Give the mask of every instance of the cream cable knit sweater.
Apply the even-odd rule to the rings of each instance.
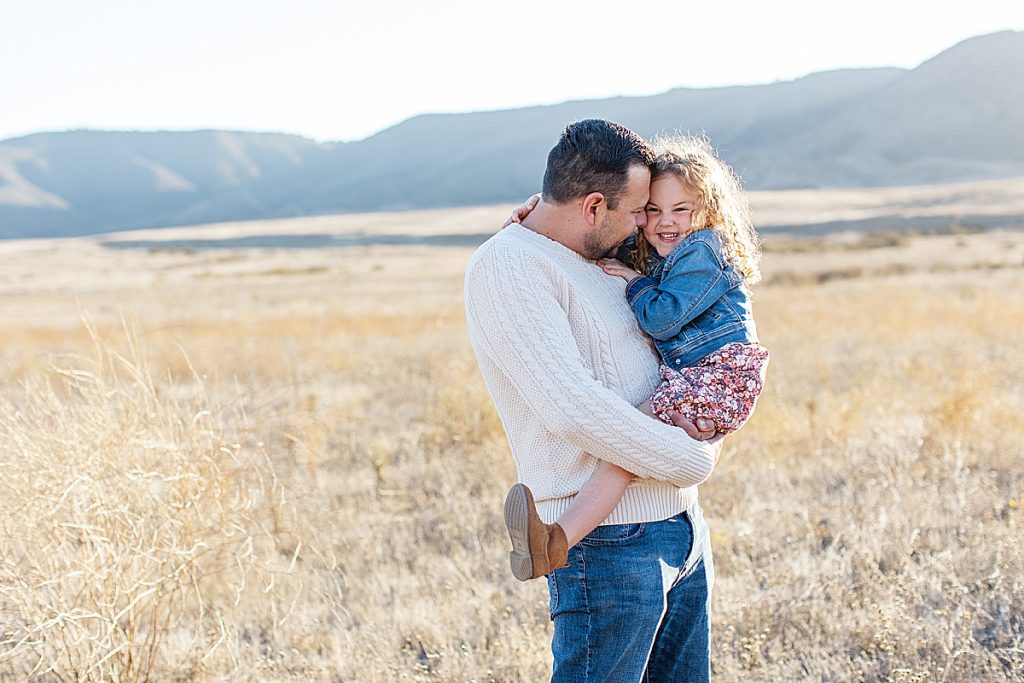
[[[697,500],[697,485],[710,475],[720,446],[691,440],[682,430],[646,416],[634,407],[649,398],[658,384],[659,360],[648,339],[643,335],[624,296],[625,281],[605,274],[597,265],[564,246],[515,223],[485,242],[471,259],[465,278],[465,303],[470,339],[485,381],[506,430],[519,478],[533,490],[541,517],[549,523],[557,519],[592,474],[600,457],[638,475],[605,524],[657,521],[677,514]]]

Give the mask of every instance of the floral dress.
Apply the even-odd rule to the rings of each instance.
[[[661,368],[662,383],[651,399],[652,410],[664,423],[673,424],[668,415],[671,411],[678,411],[691,422],[701,418],[713,420],[719,432],[728,433],[735,431],[748,419],[762,390],[769,357],[768,350],[758,344],[733,342],[724,346],[701,359],[696,365],[675,370],[663,364]]]

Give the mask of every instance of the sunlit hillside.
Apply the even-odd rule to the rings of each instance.
[[[498,110],[416,115],[358,141],[319,142],[295,135],[224,130],[176,131],[54,131],[0,140],[0,238],[81,235],[113,230],[335,213],[479,205],[515,200],[533,192],[541,181],[546,155],[567,122],[597,116],[619,122],[647,138],[676,131],[710,136],[724,159],[742,174],[746,187],[759,190],[879,187],[1010,178],[1024,176],[1024,129],[1017,114],[1024,104],[1024,31],[1004,30],[964,39],[910,69],[890,67],[837,69],[770,83],[704,88],[678,87],[658,94],[569,101],[558,104]],[[974,5],[964,12],[984,14]]]

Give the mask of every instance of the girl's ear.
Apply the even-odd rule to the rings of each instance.
[[[690,219],[691,226],[693,230],[701,230],[704,226],[706,213],[703,205],[698,203],[694,205],[693,209],[691,210]]]
[[[711,219],[712,211],[710,211],[706,200],[702,197],[697,203],[692,213],[692,224],[695,229],[705,229],[711,227],[712,223]]]

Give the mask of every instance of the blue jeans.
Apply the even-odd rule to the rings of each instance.
[[[553,683],[697,683],[710,681],[709,617],[708,609],[714,576],[708,529],[698,503],[688,511],[659,522],[600,526],[569,551],[569,565],[548,575],[551,617],[554,623],[552,650],[554,657]]]

